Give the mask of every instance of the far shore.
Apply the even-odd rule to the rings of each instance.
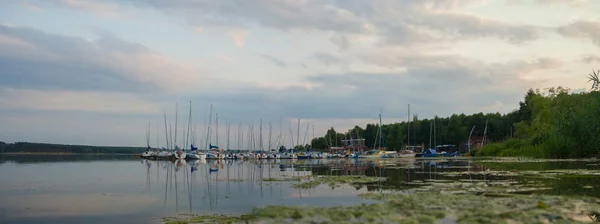
[[[54,152],[2,152],[4,153],[0,153],[0,155],[123,155],[138,156],[141,154],[135,153],[82,153]]]

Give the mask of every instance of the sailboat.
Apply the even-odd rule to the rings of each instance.
[[[434,145],[436,145],[437,138],[436,137],[436,117],[438,116],[435,116],[432,123],[430,123],[430,141],[429,139],[430,148],[424,151],[422,155],[422,158],[431,158],[435,159],[440,156],[442,155],[440,154],[438,154],[436,150],[437,147],[431,147]],[[431,142],[432,134],[434,139],[433,145],[432,144],[432,140]]]
[[[379,142],[380,147],[379,151],[375,150],[372,150],[370,154],[366,155],[359,155],[357,154],[359,153],[354,154],[354,158],[355,157],[358,155],[358,158],[385,158],[390,157],[394,154],[393,153],[389,153],[384,150],[383,141],[382,122],[382,116],[380,111],[379,118]]]
[[[192,128],[191,129],[192,119],[192,115],[191,117],[192,112],[192,108],[191,101],[190,102],[190,108],[188,122],[188,127],[186,141],[186,146],[189,139],[190,139],[190,135],[192,135],[192,139],[190,145],[190,151],[186,156],[187,159],[206,159],[206,154],[199,152],[197,147],[194,146],[195,142],[194,137],[194,133],[191,132]]]
[[[145,152],[140,156],[143,158],[154,158],[156,155],[157,154],[153,151],[151,151],[150,142],[150,125],[149,123],[146,132],[146,136],[147,148]]]
[[[413,151],[408,149],[408,147],[410,144],[410,104],[408,104],[408,122],[407,127],[408,125],[407,145],[407,149],[403,150],[399,150],[401,151],[397,154],[398,157],[403,158],[414,158],[416,155],[417,154]]]
[[[176,102],[176,111],[175,128],[175,150],[174,157],[179,160],[182,160],[186,158],[186,154],[183,150],[178,147],[176,143],[177,143],[177,133],[178,129],[177,128],[178,109],[178,105]],[[185,147],[185,144],[184,145]]]

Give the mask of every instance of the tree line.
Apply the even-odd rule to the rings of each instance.
[[[0,142],[0,153],[113,153],[118,154],[139,153],[143,152],[147,149],[143,147],[120,147],[98,146],[69,145],[58,144],[40,143],[18,142],[14,143],[10,143]]]
[[[514,133],[514,129],[513,124],[527,118],[526,114],[527,107],[522,105],[520,109],[506,114],[494,113],[478,113],[470,115],[460,114],[454,114],[448,117],[440,117],[436,116],[431,119],[420,119],[418,115],[414,115],[410,122],[410,128],[408,122],[398,122],[390,124],[383,124],[381,128],[383,133],[383,145],[390,150],[398,150],[403,149],[408,145],[410,140],[410,145],[425,145],[425,148],[433,148],[433,144],[440,145],[455,145],[458,147],[466,147],[471,129],[473,129],[472,138],[483,138],[484,130],[486,133],[486,142],[497,142],[509,139]],[[367,124],[364,128],[357,126],[349,130],[342,132],[336,131],[333,127],[329,129],[323,137],[314,138],[311,142],[314,149],[327,149],[332,146],[342,146],[341,141],[345,139],[353,139],[360,138],[365,139],[365,144],[367,148],[372,149],[379,146],[379,124]],[[434,137],[432,133],[436,133]]]
[[[600,139],[598,135],[600,131],[600,87],[598,77],[599,72],[589,76],[594,83],[591,92],[571,93],[568,88],[558,87],[553,87],[542,90],[538,89],[530,89],[525,95],[518,108],[506,114],[494,113],[478,113],[470,115],[460,114],[454,114],[448,117],[435,117],[431,119],[420,119],[416,114],[410,123],[402,122],[382,125],[383,138],[384,146],[389,150],[397,150],[404,149],[410,140],[410,145],[419,145],[423,144],[430,149],[434,143],[440,144],[452,144],[464,149],[467,144],[470,130],[474,127],[472,134],[473,138],[483,138],[485,128],[487,123],[487,129],[485,135],[485,147],[477,151],[476,155],[487,156],[528,156],[542,158],[563,158],[584,157],[592,155],[600,155]],[[363,138],[368,149],[373,149],[378,146],[379,124],[367,124],[365,128],[357,126],[347,131],[336,131],[333,127],[328,130],[324,136],[312,139],[312,148],[319,150],[326,150],[330,147],[341,146],[341,140]],[[430,132],[437,133],[430,144]]]
[[[598,136],[600,132],[600,95],[597,76],[591,92],[575,93],[569,93],[568,89],[560,87],[556,88],[550,88],[544,92],[537,90],[530,90],[527,94],[525,100],[527,111],[527,119],[514,124],[515,130],[515,136],[506,142],[486,145],[477,155],[488,156],[525,156],[543,158],[582,158],[600,155],[600,140]]]

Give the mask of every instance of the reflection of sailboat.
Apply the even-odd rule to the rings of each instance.
[[[219,160],[215,161],[214,161],[212,166],[209,169],[210,173],[215,172],[217,172],[219,170],[219,166],[218,166],[220,162]]]
[[[151,182],[150,175],[150,171],[151,165],[150,161],[146,160],[145,159],[145,164],[147,167],[146,180],[146,184],[147,190],[149,193],[151,189],[150,182]]]

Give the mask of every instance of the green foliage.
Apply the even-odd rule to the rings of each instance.
[[[594,91],[599,91],[600,89],[600,80],[599,76],[600,74],[600,70],[597,72],[593,70],[593,73],[588,76],[588,82],[592,82],[592,85],[591,90]]]
[[[436,137],[431,136],[432,140],[431,144],[451,144],[459,146],[465,150],[468,139],[469,131],[475,126],[472,136],[482,136],[487,121],[488,121],[487,142],[493,142],[502,141],[508,139],[514,131],[513,123],[520,121],[519,111],[516,111],[503,115],[499,113],[491,113],[487,114],[479,113],[471,115],[457,114],[445,118],[437,117],[433,119],[421,119],[416,116],[411,120],[410,127],[410,145],[419,145],[423,144],[427,147],[433,147],[429,144],[431,127],[435,119],[436,124],[435,129]],[[357,126],[343,133],[338,132],[332,128],[328,130],[326,136],[314,138],[311,142],[315,149],[325,150],[331,147],[342,147],[341,141],[345,139],[353,139],[360,138],[365,139],[366,148],[372,149],[379,146],[379,124],[367,124],[364,129]],[[383,124],[382,129],[384,138],[383,142],[385,147],[391,150],[399,150],[404,148],[408,142],[408,122],[399,122],[401,123]]]
[[[586,93],[569,93],[569,89],[558,86],[545,89],[543,91],[530,89],[525,95],[524,100],[519,103],[519,109],[507,114],[491,113],[486,114],[480,113],[469,115],[459,114],[444,118],[425,119],[420,120],[416,115],[410,125],[410,136],[408,136],[408,123],[404,122],[382,125],[384,146],[391,150],[398,150],[404,148],[410,140],[410,145],[420,145],[425,142],[426,147],[432,147],[429,143],[431,124],[435,121],[435,132],[437,136],[432,140],[432,144],[454,144],[465,150],[470,130],[475,125],[473,136],[479,137],[483,135],[484,129],[487,121],[486,146],[474,153],[479,156],[523,156],[541,158],[577,158],[600,155],[600,138],[597,137],[600,132],[600,91],[594,91]],[[356,127],[342,134],[331,128],[325,136],[313,140],[314,148],[323,150],[333,146],[341,146],[341,140],[351,138],[364,138],[368,148],[378,148],[379,124],[368,124],[365,129]],[[589,76],[590,81],[598,82],[599,72]],[[599,85],[595,85],[596,90],[600,90]]]
[[[547,93],[541,93],[537,90],[532,96],[529,92],[526,97],[527,105],[523,110],[531,113],[523,117],[531,117],[530,121],[526,120],[515,123],[515,139],[498,144],[488,144],[476,155],[489,156],[523,156],[543,158],[579,158],[599,154],[600,142],[597,136],[600,131],[600,92],[580,93],[569,94],[567,89],[558,87],[547,89]]]

